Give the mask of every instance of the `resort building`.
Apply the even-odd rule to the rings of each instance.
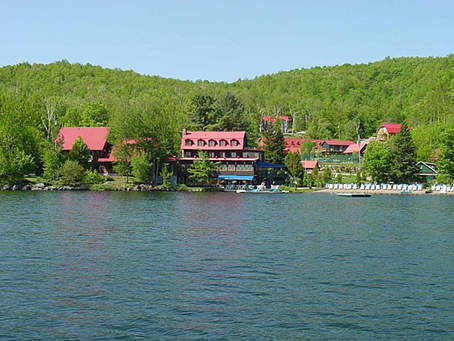
[[[178,179],[178,183],[186,183],[190,182],[188,168],[192,166],[200,151],[207,153],[210,160],[220,163],[217,174],[218,180],[225,180],[229,181],[238,180],[253,181],[256,174],[259,161],[263,161],[263,152],[256,149],[247,147],[246,131],[188,131],[184,129],[181,142],[181,156],[175,159],[177,163]]]
[[[324,140],[320,145],[321,152],[325,154],[342,154],[348,147],[349,146],[355,142],[351,141],[333,140]]]
[[[278,116],[277,117],[271,116],[263,116],[261,122],[259,129],[262,134],[266,129],[266,128],[269,124],[273,124],[276,120],[277,118],[281,123],[281,130],[283,133],[287,133],[289,128],[290,119],[289,116]]]
[[[307,174],[311,174],[315,168],[319,169],[318,161],[316,160],[304,160],[300,162],[302,163],[301,164]]]
[[[359,144],[357,143],[350,144],[347,148],[343,153],[344,154],[355,154],[359,153],[363,154],[365,151],[368,143],[366,142],[360,142]]]
[[[380,126],[377,131],[377,141],[383,142],[386,141],[392,136],[396,134],[401,130],[402,124],[390,123],[385,123]]]
[[[303,143],[308,141],[316,143],[315,144],[315,149],[316,149],[320,148],[320,144],[324,141],[320,139],[314,139],[294,138],[285,138],[285,145],[284,152],[296,152],[301,153],[301,147]]]
[[[80,137],[87,146],[90,152],[93,165],[101,171],[106,171],[111,168],[114,159],[112,153],[112,145],[106,141],[110,131],[110,128],[106,127],[62,127],[59,132],[55,141],[55,143],[61,143],[63,153],[71,150],[76,139]]]
[[[435,163],[420,161],[418,162],[417,163],[417,167],[418,165],[420,171],[419,172],[418,177],[419,175],[420,180],[426,183],[435,180],[437,176],[436,164]]]

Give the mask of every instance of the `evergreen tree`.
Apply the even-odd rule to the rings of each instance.
[[[416,149],[411,136],[409,129],[404,122],[400,131],[395,135],[391,141],[392,164],[391,175],[392,180],[396,183],[410,183],[416,180],[419,172],[419,168],[417,165],[417,160]]]
[[[273,124],[269,124],[266,129],[264,135],[264,155],[267,162],[279,164],[284,164],[284,155],[285,141],[278,119]]]
[[[224,131],[241,131],[246,130],[248,126],[246,121],[244,115],[245,110],[243,105],[239,99],[232,93],[228,92],[222,97],[216,101],[215,110],[215,117],[218,118],[218,122],[212,125],[211,129],[215,130]]]
[[[207,153],[199,151],[198,156],[194,161],[192,167],[187,170],[190,174],[190,178],[194,180],[198,183],[204,185],[210,184],[214,174],[219,166],[220,162],[212,162],[209,158]]]
[[[301,163],[300,153],[296,152],[292,153],[288,152],[285,157],[285,164],[288,170],[292,176],[296,179],[297,183],[301,183],[303,181],[304,177],[304,169]]]
[[[215,110],[215,99],[209,95],[205,95],[199,94],[192,97],[191,102],[191,107],[189,115],[190,121],[190,129],[195,130],[209,130],[209,128],[217,123],[217,113]]]

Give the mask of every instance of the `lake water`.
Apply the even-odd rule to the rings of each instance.
[[[430,196],[376,196],[369,198],[341,198],[327,194],[262,195],[225,193],[0,192],[0,340],[326,340],[454,340],[454,197]]]

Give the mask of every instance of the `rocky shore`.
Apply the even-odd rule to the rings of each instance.
[[[115,188],[111,188],[93,189],[86,185],[74,186],[63,185],[59,186],[51,185],[46,185],[43,183],[38,183],[33,185],[27,184],[23,185],[19,184],[11,185],[6,185],[0,186],[0,190],[5,191],[92,191],[104,191],[117,191],[140,192],[167,191],[178,191],[174,188],[164,188],[160,186],[156,186],[144,184],[141,184],[129,186],[122,186]]]

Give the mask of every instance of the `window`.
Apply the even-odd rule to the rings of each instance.
[[[215,158],[216,156],[215,152],[210,152],[209,156],[211,157],[209,158]]]
[[[236,157],[236,152],[231,152],[231,157],[234,158]]]
[[[198,146],[204,146],[205,145],[205,141],[203,140],[198,140],[198,144],[197,142]]]
[[[221,157],[224,158],[226,157],[226,153],[225,152],[221,152]]]
[[[191,146],[193,144],[192,140],[188,139],[186,139],[185,142],[185,146]]]
[[[216,144],[217,143],[213,140],[209,140],[209,146],[215,146]]]
[[[233,146],[237,146],[238,145],[238,141],[234,139],[232,140],[231,141],[231,145]]]
[[[226,146],[227,142],[227,141],[222,139],[222,140],[219,141],[219,145],[222,146]]]
[[[185,153],[185,157],[191,157],[192,156],[190,151],[186,151]]]

